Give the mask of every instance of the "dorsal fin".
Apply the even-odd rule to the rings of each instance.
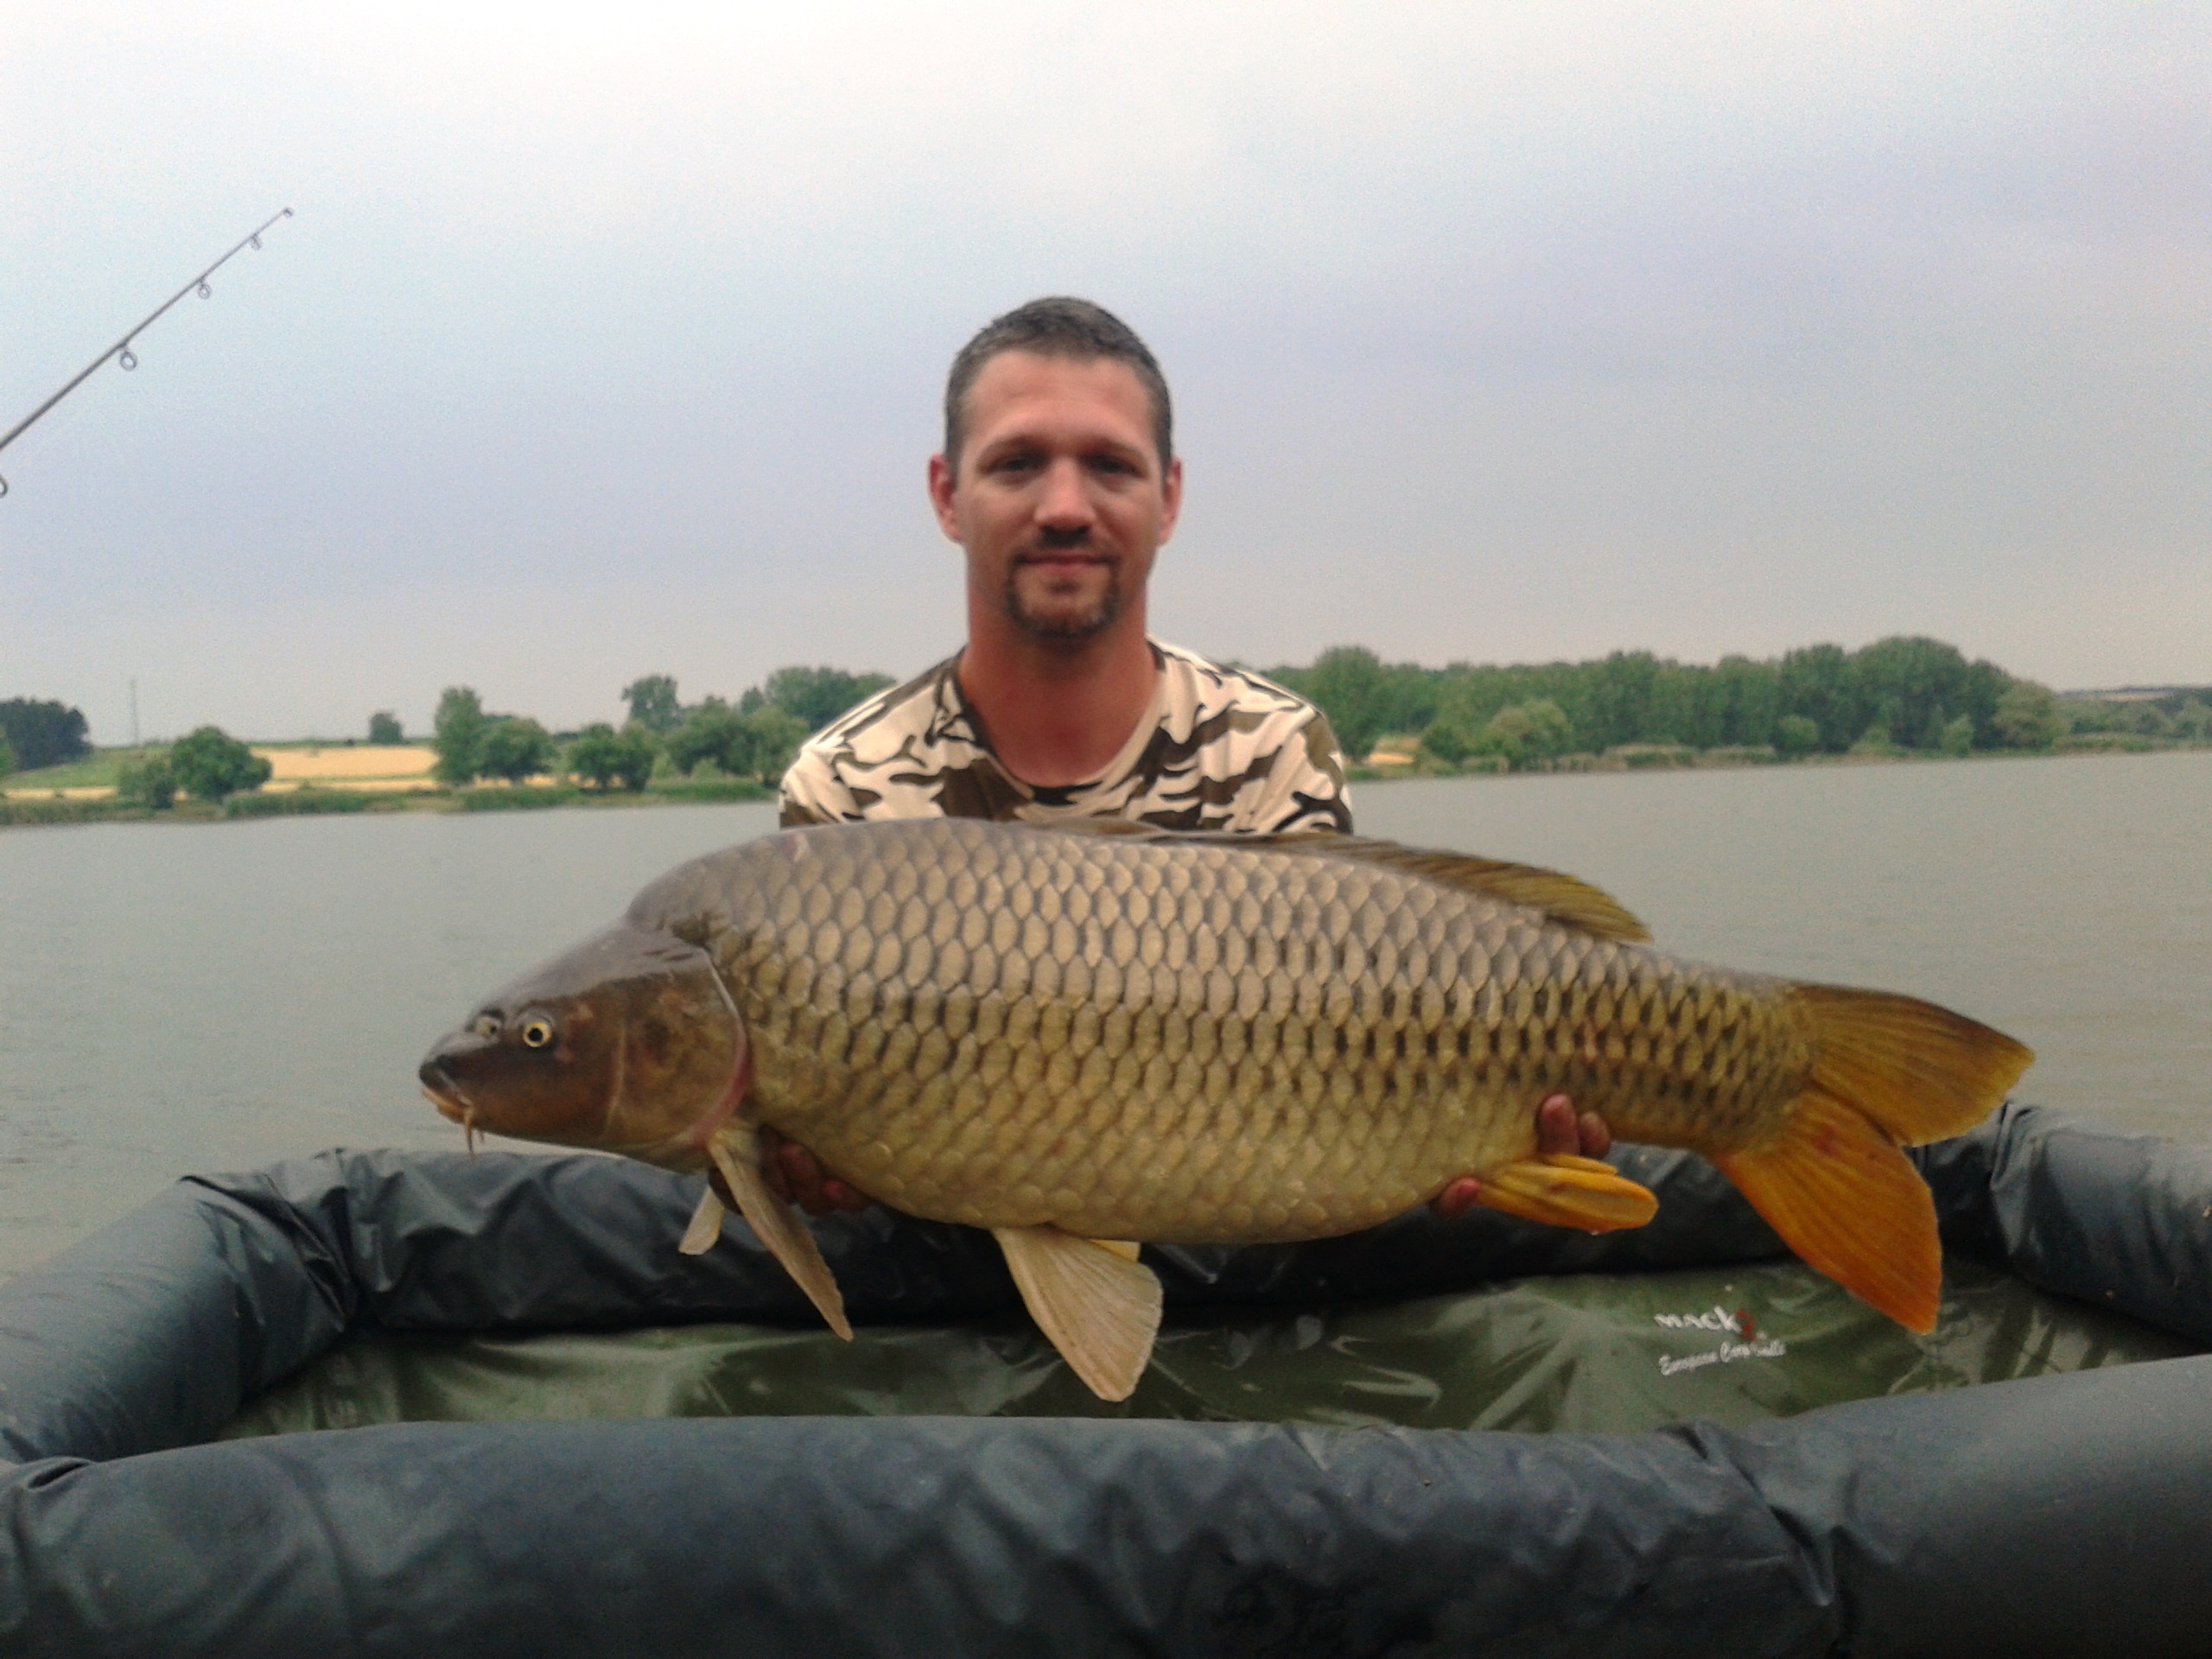
[[[1643,924],[1608,893],[1572,875],[1537,867],[1446,851],[1414,849],[1377,839],[1324,836],[1277,838],[1279,844],[1304,840],[1324,843],[1287,849],[1355,859],[1417,874],[1443,885],[1538,910],[1550,919],[1602,938],[1628,943],[1648,943],[1652,937]]]
[[[1446,851],[1410,848],[1390,841],[1321,831],[1264,835],[1166,830],[1127,820],[1096,818],[1063,820],[1038,827],[1068,832],[1356,861],[1395,869],[1466,892],[1535,909],[1554,922],[1610,940],[1645,944],[1651,937],[1645,925],[1610,895],[1573,876],[1541,868]]]

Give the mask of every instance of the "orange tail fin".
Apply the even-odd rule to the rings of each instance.
[[[1816,1055],[1811,1076],[1779,1135],[1763,1144],[1719,1155],[1716,1164],[1799,1256],[1872,1306],[1919,1333],[1933,1330],[1940,1306],[1942,1267],[1932,1197],[1897,1145],[1922,1143],[1966,1130],[1993,1111],[2032,1058],[2030,1050],[1989,1027],[1912,998],[1822,986],[1798,986],[1790,995],[1811,1020]]]

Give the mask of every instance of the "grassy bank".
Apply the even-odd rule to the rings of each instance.
[[[240,793],[218,804],[181,799],[175,806],[157,811],[112,798],[45,797],[0,798],[0,826],[123,822],[208,823],[307,815],[548,810],[565,807],[599,808],[770,800],[775,791],[749,780],[676,780],[640,791],[599,791],[558,784],[401,792],[321,788]]]
[[[1627,744],[1600,753],[1570,753],[1510,766],[1502,755],[1478,755],[1454,767],[1420,747],[1416,739],[1385,739],[1364,761],[1346,767],[1349,780],[1367,783],[1395,779],[1743,768],[1749,766],[1852,766],[1904,762],[1930,763],[1958,760],[2030,760],[2087,755],[2207,749],[2212,745],[2156,741],[2129,734],[2096,733],[2065,737],[2050,747],[2031,750],[1974,751],[1967,753],[1861,747],[1840,754],[1820,753],[1788,757],[1770,747],[1734,746],[1700,750],[1681,745]]]

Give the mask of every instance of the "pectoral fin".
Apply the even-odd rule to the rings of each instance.
[[[1162,1290],[1155,1275],[1135,1259],[1135,1247],[1117,1242],[1095,1242],[1046,1225],[994,1230],[1029,1313],[1076,1373],[1102,1399],[1118,1402],[1130,1395],[1148,1360],[1162,1314]]]
[[[709,1151],[744,1220],[822,1313],[838,1336],[849,1341],[853,1333],[842,1309],[842,1295],[812,1235],[794,1211],[768,1188],[752,1155],[753,1138],[749,1129],[732,1128],[715,1136]],[[692,1231],[696,1232],[700,1218],[695,1216]]]
[[[690,1255],[702,1255],[718,1241],[727,1211],[709,1183],[702,1192],[701,1199],[678,1245],[679,1252]]]
[[[1600,1232],[1644,1225],[1656,1214],[1657,1200],[1649,1190],[1621,1175],[1606,1163],[1572,1154],[1553,1154],[1511,1162],[1483,1176],[1477,1203],[1536,1223]]]

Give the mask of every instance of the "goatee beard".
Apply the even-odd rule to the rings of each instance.
[[[1035,639],[1061,645],[1078,645],[1106,631],[1117,619],[1122,603],[1117,568],[1110,563],[1105,565],[1106,586],[1094,607],[1086,612],[1041,614],[1024,606],[1018,585],[1022,567],[1018,565],[1008,574],[1004,595],[1004,611],[1015,626]]]

